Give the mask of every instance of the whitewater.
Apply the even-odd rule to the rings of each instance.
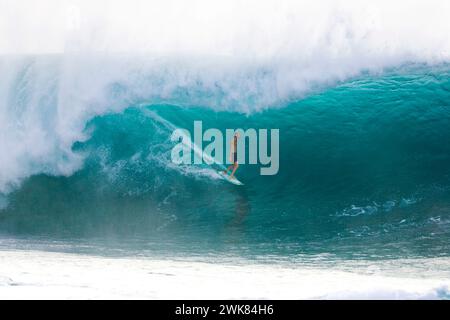
[[[197,281],[205,284],[196,291],[177,291],[177,298],[208,298],[218,285],[225,289],[215,298],[366,298],[449,299],[450,209],[450,3],[444,0],[384,1],[180,1],[96,1],[72,0],[16,1],[0,0],[0,260],[0,296],[4,298],[45,296],[71,298],[174,298],[178,278],[190,288]],[[210,165],[174,165],[169,156],[175,142],[169,139],[174,128],[185,128],[192,133],[194,121],[202,121],[204,128],[280,129],[280,161],[278,175],[262,177],[257,166],[241,165],[237,177],[246,185],[239,188],[222,181]],[[241,281],[248,281],[246,289],[234,294]],[[99,279],[97,270],[112,269]],[[279,289],[266,291],[266,285]]]

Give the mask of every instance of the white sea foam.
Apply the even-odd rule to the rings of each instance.
[[[87,121],[96,115],[119,111],[131,104],[159,101],[189,105],[194,104],[247,113],[257,111],[303,95],[318,86],[329,85],[359,74],[363,70],[378,72],[385,68],[409,62],[436,63],[450,61],[450,4],[447,0],[383,1],[256,1],[212,1],[208,0],[184,1],[51,0],[33,1],[19,0],[15,1],[0,1],[0,194],[12,190],[26,177],[39,173],[70,175],[82,165],[82,157],[72,152],[72,143],[88,138],[83,130]]]
[[[448,266],[448,258],[396,261],[389,275],[382,272],[358,273],[351,269],[351,262],[347,262],[346,271],[335,268],[320,268],[320,261],[317,266],[243,263],[210,263],[185,260],[156,260],[140,258],[106,258],[93,256],[35,251],[0,251],[0,299],[182,299],[424,299],[439,299],[448,298],[450,285],[449,279],[436,275],[428,275],[433,264]],[[377,263],[385,267],[393,264],[393,261]],[[428,269],[414,269],[414,265],[426,265]],[[367,262],[366,270],[377,262]],[[358,266],[358,272],[365,271],[364,267]]]

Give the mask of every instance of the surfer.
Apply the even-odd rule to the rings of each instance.
[[[233,140],[231,144],[230,153],[230,161],[233,163],[223,172],[225,175],[229,172],[228,171],[232,169],[232,173],[230,174],[230,178],[233,179],[236,171],[239,166],[237,159],[237,145],[239,137],[239,133],[237,132],[236,132],[233,137]]]

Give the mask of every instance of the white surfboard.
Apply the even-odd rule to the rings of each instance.
[[[235,177],[231,178],[230,177],[229,175],[222,172],[223,171],[218,171],[218,174],[224,179],[233,184],[238,185],[245,185],[236,178]]]

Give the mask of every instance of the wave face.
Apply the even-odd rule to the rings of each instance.
[[[450,229],[450,77],[449,2],[437,1],[408,1],[408,13],[400,5],[389,3],[319,1],[317,5],[286,1],[282,6],[270,1],[244,8],[234,1],[212,6],[202,1],[191,3],[134,1],[125,7],[115,0],[107,3],[44,1],[39,5],[54,8],[28,18],[29,4],[18,1],[14,5],[0,4],[0,18],[8,28],[0,28],[0,175],[0,233],[19,237],[38,236],[70,239],[119,239],[121,243],[132,242],[144,247],[153,243],[159,248],[274,253],[328,252],[372,256],[448,256]],[[237,176],[246,184],[241,189],[223,182],[209,166],[175,166],[170,160],[170,126],[192,129],[194,120],[202,120],[204,128],[280,128],[280,172],[274,176],[259,176],[259,166],[241,165]],[[123,17],[136,17],[133,23]],[[13,28],[17,20],[22,28]]]

